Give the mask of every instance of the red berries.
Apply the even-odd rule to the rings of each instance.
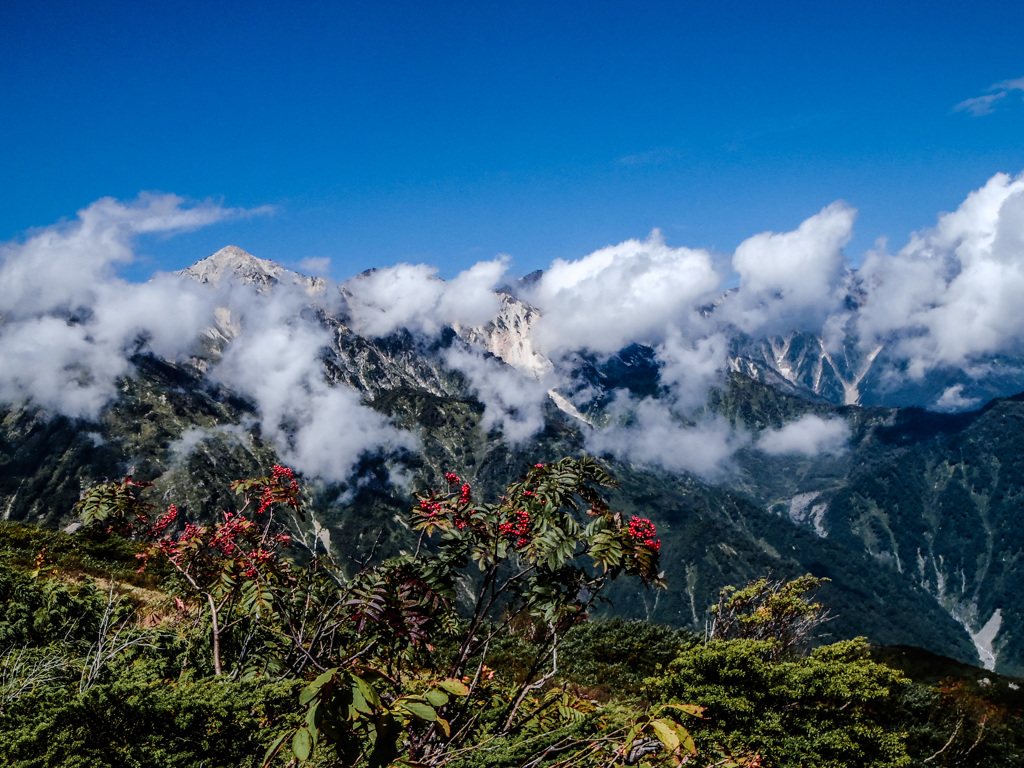
[[[270,483],[262,489],[259,506],[255,514],[261,514],[275,503],[283,503],[293,508],[298,508],[300,491],[292,469],[278,465],[273,465],[271,469]]]
[[[471,509],[458,510],[457,507],[468,505],[471,499],[471,487],[468,483],[464,483],[458,475],[450,472],[445,472],[444,477],[450,493],[443,495],[439,502],[435,496],[435,492],[431,492],[429,496],[420,498],[418,508],[429,520],[435,520],[447,510],[448,516],[457,529],[464,530],[469,524],[469,518],[475,510]],[[458,497],[453,497],[451,493],[453,488],[458,488]]]
[[[277,465],[272,465],[272,475],[274,478],[286,480],[294,480],[294,472],[290,468]]]
[[[628,533],[631,538],[652,550],[656,552],[660,549],[661,544],[660,539],[655,539],[657,532],[655,527],[649,519],[633,516],[628,524]]]
[[[521,547],[530,542],[528,536],[530,532],[531,520],[529,513],[524,510],[519,510],[514,513],[513,521],[500,523],[498,527],[499,533],[503,536],[516,539],[516,546]]]
[[[420,504],[420,508],[426,512],[429,518],[434,518],[441,512],[442,508],[441,503],[433,500],[433,495],[430,498],[421,500]]]
[[[178,517],[178,511],[176,505],[171,504],[166,513],[157,519],[150,532],[151,536],[156,537],[161,536],[169,525]]]

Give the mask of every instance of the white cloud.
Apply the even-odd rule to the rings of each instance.
[[[128,372],[130,367],[124,349],[100,346],[90,336],[87,327],[54,317],[40,316],[7,323],[0,328],[0,359],[4,360],[0,374],[0,400],[9,403],[28,402],[68,416],[90,418],[95,417],[106,402],[116,396],[116,380]]]
[[[497,360],[465,349],[453,347],[446,351],[445,362],[465,375],[470,387],[485,406],[481,427],[486,432],[496,427],[500,429],[504,440],[512,444],[522,444],[544,427],[544,405],[548,398],[546,386],[536,379]]]
[[[195,426],[191,426],[184,431],[178,439],[171,442],[166,448],[172,464],[180,465],[186,461],[203,442],[217,437],[224,438],[233,443],[245,445],[251,441],[249,429],[253,425],[249,424],[227,424],[208,429]]]
[[[661,365],[660,382],[669,388],[674,407],[685,413],[706,405],[709,389],[725,384],[725,369],[728,357],[728,340],[723,334],[716,334],[707,338],[692,340],[688,339],[676,329],[672,328],[667,332],[665,342],[657,347],[656,354]]]
[[[994,113],[994,105],[1015,91],[1024,91],[1024,77],[1001,82],[989,87],[986,93],[978,97],[970,98],[955,105],[954,111],[968,111],[977,117]]]
[[[721,284],[708,251],[667,247],[657,229],[645,241],[631,240],[602,249],[576,261],[556,260],[527,294],[527,299],[542,312],[533,329],[533,340],[538,349],[548,354],[583,348],[599,353],[613,353],[632,342],[657,343],[664,339],[669,326],[687,327],[700,323],[696,308],[713,297]]]
[[[21,243],[8,243],[0,251],[0,360],[0,399],[10,403],[28,401],[69,416],[94,418],[117,393],[117,379],[131,372],[130,356],[145,350],[172,361],[193,351],[203,330],[214,325],[215,304],[228,301],[232,315],[241,319],[241,334],[229,345],[214,372],[215,378],[257,402],[265,434],[277,444],[283,457],[303,471],[334,480],[345,480],[363,452],[386,447],[411,447],[414,439],[359,402],[359,394],[347,387],[329,387],[325,379],[319,351],[330,341],[328,332],[301,314],[308,299],[300,290],[282,285],[272,298],[259,298],[253,291],[236,285],[218,293],[176,275],[159,274],[145,284],[128,283],[116,276],[116,266],[133,260],[132,239],[141,233],[182,231],[254,212],[203,203],[189,206],[177,196],[144,194],[132,202],[101,199],[80,212],[75,223],[43,229]],[[176,451],[192,448],[199,437],[186,433]]]
[[[347,305],[353,328],[359,333],[374,337],[385,336],[401,328],[430,335],[438,333],[444,326],[456,324],[480,325],[492,320],[501,305],[493,289],[507,271],[508,262],[504,257],[478,263],[448,282],[435,278],[436,268],[425,265],[400,264],[394,267],[377,269],[347,281],[343,287],[348,299]]]
[[[133,261],[132,240],[141,233],[186,231],[250,213],[241,209],[226,209],[210,203],[183,207],[186,201],[178,196],[146,193],[127,203],[104,197],[78,212],[77,220],[67,225],[46,227],[22,243],[8,243],[0,247],[0,283],[5,286],[0,296],[0,311],[9,319],[96,306],[96,289],[111,283],[118,283],[115,273],[116,265]]]
[[[839,290],[846,273],[846,264],[842,249],[850,240],[856,212],[844,203],[836,201],[802,223],[797,230],[784,233],[764,232],[746,240],[736,249],[732,264],[740,278],[740,288],[723,303],[723,315],[747,333],[786,333],[796,330],[820,331],[828,315],[840,307],[843,297]]]
[[[491,261],[479,262],[446,283],[437,308],[439,316],[446,325],[480,326],[492,320],[500,308],[500,301],[494,290],[508,270],[509,259],[503,255]]]
[[[103,198],[79,212],[76,221],[39,230],[23,241],[0,245],[0,359],[0,398],[8,402],[30,402],[69,416],[95,418],[105,403],[116,394],[116,380],[130,371],[130,355],[148,349],[171,360],[189,353],[201,329],[212,322],[213,304],[210,295],[178,278],[164,274],[145,284],[131,284],[116,276],[116,266],[133,261],[132,240],[141,233],[172,232],[194,229],[225,219],[254,213],[208,203],[190,204],[178,196],[143,193],[134,201],[124,202]]]
[[[509,442],[524,442],[542,428],[548,386],[569,374],[571,351],[582,349],[607,356],[634,342],[653,345],[666,395],[661,402],[617,400],[610,413],[632,426],[612,426],[589,437],[593,446],[637,460],[714,477],[727,470],[735,449],[749,439],[716,420],[683,423],[706,404],[709,388],[723,384],[731,333],[785,334],[797,329],[825,334],[829,350],[837,350],[848,331],[856,332],[866,350],[882,345],[891,377],[920,377],[939,368],[958,368],[973,376],[983,376],[994,356],[1024,354],[1024,314],[1017,308],[1024,293],[1024,178],[998,174],[893,255],[882,245],[868,253],[852,278],[843,251],[851,236],[856,211],[840,201],[829,205],[790,232],[757,234],[740,244],[731,260],[740,285],[724,297],[711,253],[667,246],[659,233],[604,248],[574,261],[558,259],[524,295],[541,312],[528,341],[553,359],[549,380],[536,381],[472,349],[449,349],[446,364],[459,369],[485,406],[484,429],[497,428]],[[224,302],[243,331],[227,348],[215,376],[257,402],[266,432],[303,471],[342,480],[364,451],[412,446],[411,438],[362,404],[354,389],[327,386],[320,356],[330,339],[327,331],[302,313],[310,298],[282,284],[270,298],[256,299],[248,289],[227,287],[218,293],[166,274],[142,285],[118,279],[117,267],[133,260],[132,239],[142,233],[179,231],[254,212],[190,203],[172,195],[143,195],[133,201],[100,200],[84,209],[73,222],[36,231],[23,241],[0,245],[0,401],[31,401],[67,415],[93,418],[116,393],[117,378],[131,372],[130,355],[147,350],[172,360],[188,354],[202,329],[213,324],[213,305]],[[356,277],[343,286],[345,310],[355,332],[383,337],[401,328],[430,336],[449,326],[484,326],[501,309],[493,288],[505,278],[509,260],[503,256],[477,265],[444,282],[430,266],[403,264]],[[839,450],[848,436],[844,423],[807,419],[764,434],[756,446],[767,452]],[[975,404],[957,384],[930,403],[940,409],[961,409]],[[1024,80],[999,83],[994,99],[1024,89]],[[859,308],[847,307],[844,301],[852,283],[858,284]],[[309,272],[329,269],[327,259],[303,262]],[[701,310],[714,300],[719,304],[708,316]]]
[[[855,323],[863,344],[889,343],[891,354],[907,363],[907,373],[916,379],[935,368],[945,366],[968,368],[975,357],[1002,352],[1019,352],[1024,334],[1024,313],[1020,312],[1020,298],[1024,293],[1024,174],[1014,179],[998,173],[984,187],[971,193],[956,211],[941,215],[935,227],[915,233],[908,245],[894,256],[882,250],[868,253],[860,272],[868,294]]]
[[[255,400],[260,415],[263,433],[273,441],[283,459],[302,472],[336,481],[347,480],[363,453],[416,447],[413,436],[394,427],[388,419],[362,404],[358,391],[345,385],[330,386],[325,378],[321,352],[331,341],[329,331],[301,313],[306,296],[300,291],[283,289],[270,296],[260,296],[253,292],[248,294],[248,305],[231,308],[241,316],[242,331],[227,347],[221,361],[211,373],[213,379]],[[234,292],[232,299],[244,302],[242,293]]]
[[[609,411],[618,421],[611,426],[589,432],[586,439],[588,451],[598,454],[610,453],[620,459],[643,464],[659,466],[671,471],[693,473],[709,480],[721,479],[733,470],[733,456],[749,439],[746,433],[734,430],[723,417],[707,417],[693,425],[683,424],[664,402],[648,399],[636,402],[620,396]]]
[[[303,259],[299,263],[299,269],[308,274],[316,276],[325,276],[329,274],[332,260],[328,257],[308,257]]]
[[[97,299],[92,316],[87,326],[93,339],[111,349],[140,340],[144,341],[144,347],[161,357],[172,360],[193,349],[198,335],[202,330],[213,323],[213,297],[208,289],[174,274],[160,273],[147,283],[137,284],[115,282],[98,286],[96,293]]]
[[[934,405],[934,410],[949,412],[957,412],[967,410],[978,405],[981,401],[977,398],[973,398],[965,397],[963,393],[964,389],[964,384],[956,384],[945,389],[942,394],[936,401]]]
[[[765,430],[755,445],[761,451],[770,455],[801,454],[812,456],[823,454],[836,454],[845,452],[850,436],[850,427],[845,420],[838,418],[825,420],[815,415],[806,415],[778,429]]]

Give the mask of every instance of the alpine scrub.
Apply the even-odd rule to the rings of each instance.
[[[478,498],[470,484],[451,471],[440,476],[438,486],[418,494],[406,520],[415,546],[388,559],[346,565],[294,546],[286,523],[304,516],[305,496],[295,472],[276,464],[266,475],[233,483],[237,504],[206,525],[189,518],[186,507],[169,504],[159,512],[145,497],[149,484],[129,478],[87,490],[77,507],[84,528],[75,536],[0,523],[0,762],[20,768],[161,766],[510,768],[811,767],[1012,764],[1024,758],[1020,708],[990,699],[988,691],[949,679],[932,689],[875,660],[863,639],[815,647],[826,607],[808,597],[823,581],[809,575],[790,581],[763,579],[723,591],[704,637],[644,622],[593,620],[610,583],[625,577],[655,590],[664,588],[659,532],[650,519],[612,509],[605,496],[615,482],[595,459],[584,457],[534,465],[493,499]],[[88,571],[66,569],[71,562],[88,563]]]

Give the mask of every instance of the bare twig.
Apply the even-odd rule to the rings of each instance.
[[[948,749],[955,739],[965,719],[961,718],[957,723],[951,735],[943,747],[941,748],[932,755],[924,760],[924,762],[930,762],[936,758]]]
[[[49,652],[40,658],[33,658],[26,648],[16,650],[12,647],[4,653],[0,662],[0,711],[25,693],[58,681],[65,677],[70,660],[61,654]]]
[[[520,706],[530,692],[539,690],[557,674],[558,668],[557,660],[558,638],[555,629],[553,625],[549,625],[552,632],[553,640],[551,651],[552,668],[549,672],[534,682],[523,686],[514,702],[503,726],[502,731],[508,733]]]
[[[85,658],[79,685],[79,692],[84,693],[94,686],[103,670],[116,656],[133,647],[141,647],[154,648],[150,633],[133,633],[134,624],[133,617],[128,617],[113,628],[114,617],[125,599],[122,595],[115,595],[112,581],[107,601],[100,623],[97,640],[90,648]]]

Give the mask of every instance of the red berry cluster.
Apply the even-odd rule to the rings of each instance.
[[[149,559],[157,552],[165,556],[171,563],[176,565],[180,563],[184,552],[182,545],[186,545],[193,539],[202,535],[206,529],[189,523],[177,540],[165,537],[160,539],[149,549],[135,556],[140,562],[139,573],[143,572],[147,566]],[[167,513],[159,519],[151,532],[155,539],[157,528],[161,531],[167,527],[171,521],[177,517],[178,511],[172,504]],[[160,524],[166,519],[167,523],[162,526]]]
[[[448,472],[445,475],[445,480],[449,487],[462,485],[459,490],[459,503],[464,504],[468,503],[470,499],[471,489],[468,483],[463,483],[458,475],[454,473]]]
[[[262,514],[272,505],[274,501],[272,489],[268,486],[263,489],[261,497],[260,504],[256,511],[256,514]]]
[[[262,573],[286,572],[288,567],[277,560],[276,547],[290,547],[292,537],[287,533],[270,534],[271,520],[260,526],[242,513],[223,512],[223,521],[210,526],[198,526],[188,522],[177,538],[167,535],[168,528],[182,516],[174,504],[143,530],[152,541],[148,549],[136,556],[140,561],[140,571],[144,570],[149,559],[159,554],[184,575],[196,589],[207,589],[197,585],[220,580],[223,573],[242,573],[246,579],[262,578]],[[269,476],[254,480],[239,480],[232,487],[261,489],[261,513],[272,504],[282,504],[295,508],[301,504],[299,487],[291,468],[274,465]],[[140,515],[134,525],[140,525],[142,520]]]
[[[232,555],[237,547],[236,541],[239,535],[251,529],[254,524],[244,517],[224,512],[225,522],[217,527],[213,537],[210,542],[211,546],[226,555]]]
[[[277,465],[273,465],[271,471],[271,483],[263,488],[259,507],[258,507],[255,514],[262,514],[275,502],[283,502],[293,507],[297,507],[298,502],[299,488],[293,472],[290,468]]]
[[[283,481],[289,481],[292,483],[297,483],[294,479],[294,473],[292,469],[278,465],[272,465],[272,476],[277,479]]]
[[[430,498],[424,499],[420,503],[420,508],[426,512],[429,518],[434,518],[441,512],[442,506],[440,502],[435,501],[432,494]]]
[[[247,578],[254,578],[258,573],[257,566],[270,561],[273,557],[271,553],[261,548],[258,548],[249,554],[249,561],[244,573]]]
[[[528,536],[530,532],[531,519],[529,513],[524,510],[519,510],[514,513],[514,520],[502,523],[498,526],[499,533],[503,536],[516,539],[516,546],[521,547],[530,542]]]
[[[649,519],[640,518],[633,516],[628,525],[628,532],[630,537],[652,550],[656,552],[660,549],[661,543],[660,539],[655,539],[657,532],[655,527]]]
[[[453,507],[453,500],[448,499],[447,504],[437,501],[433,492],[427,498],[421,498],[419,504],[419,510],[425,513],[428,519],[436,518],[448,507],[454,525],[460,530],[464,529],[469,523],[469,517],[473,515],[474,509],[467,509],[460,512]],[[444,476],[450,492],[453,487],[458,487],[458,498],[455,504],[463,506],[469,504],[471,497],[471,487],[468,483],[464,483],[459,476],[448,471]]]
[[[171,504],[166,513],[157,519],[150,531],[150,535],[154,537],[158,537],[162,535],[166,529],[178,516],[178,511],[175,505]]]

